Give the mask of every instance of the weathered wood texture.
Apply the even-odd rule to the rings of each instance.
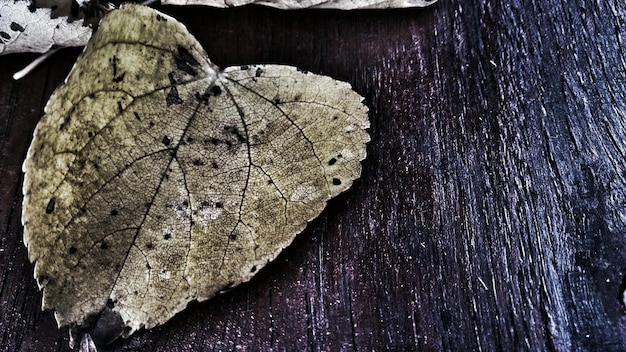
[[[309,350],[435,350],[626,351],[626,318],[616,298],[626,266],[626,79],[626,4],[618,0],[442,1],[426,10],[340,12],[336,11],[285,12],[257,7],[221,10],[190,8],[164,9],[185,22],[217,64],[284,63],[349,81],[371,107],[372,139],[362,178],[346,193],[331,202],[320,218],[316,219],[278,259],[247,284],[208,302],[196,303],[164,325],[112,345],[114,351]],[[51,312],[40,312],[40,298],[21,238],[21,163],[47,98],[69,70],[79,51],[69,50],[56,55],[22,82],[11,82],[10,75],[34,56],[28,55],[0,56],[0,297],[0,351],[68,351],[66,329],[58,330]]]

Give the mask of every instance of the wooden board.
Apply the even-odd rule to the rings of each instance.
[[[617,298],[626,268],[626,25],[626,5],[612,0],[561,2],[555,0],[520,2],[442,0],[426,10],[284,12],[258,7],[219,10],[204,8],[163,8],[184,22],[203,44],[214,62],[221,66],[256,63],[283,63],[350,82],[371,109],[371,140],[362,178],[346,193],[331,202],[320,218],[313,221],[288,249],[249,283],[208,302],[196,303],[164,325],[115,343],[110,351],[310,350],[315,351],[364,350],[585,350],[626,351],[626,318]],[[20,83],[9,78],[36,55],[0,56],[0,351],[69,351],[67,329],[57,329],[52,312],[39,310],[41,300],[21,238],[21,164],[48,97],[69,71],[80,50],[70,49],[57,54]]]

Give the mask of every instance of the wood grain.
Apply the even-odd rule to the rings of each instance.
[[[257,7],[220,10],[200,8],[163,8],[184,22],[203,44],[215,64],[283,63],[350,82],[371,109],[371,140],[362,178],[346,193],[331,202],[320,218],[313,221],[288,249],[249,283],[208,302],[196,303],[164,325],[112,344],[110,351],[429,350],[621,351],[626,349],[626,317],[616,298],[626,267],[626,56],[623,39],[626,35],[626,5],[613,1],[509,1],[482,0],[471,3],[443,0],[426,10],[284,12]],[[80,50],[69,50],[59,53],[21,82],[13,82],[9,76],[34,57],[26,54],[0,57],[0,351],[69,351],[66,329],[58,330],[51,312],[40,312],[40,295],[21,238],[21,166],[35,125],[50,94],[67,73]]]

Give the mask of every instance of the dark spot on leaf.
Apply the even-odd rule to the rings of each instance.
[[[113,80],[114,83],[118,83],[122,81],[123,81],[123,80],[125,76],[125,72],[123,73],[117,77],[114,77]]]
[[[204,165],[204,162],[203,161],[199,159],[195,159],[193,162],[193,165],[198,166]]]
[[[301,68],[296,68],[297,71],[302,73],[307,74],[308,72],[307,70],[299,69]]]
[[[174,73],[172,72],[171,71],[168,75],[168,80],[169,78],[170,85],[175,85],[177,82],[175,78],[174,77]]]
[[[117,71],[117,62],[119,61],[116,56],[112,56],[112,57],[109,61],[111,62],[113,71],[113,77],[116,77],[118,72]]]
[[[14,31],[17,31],[22,32],[26,29],[17,23],[16,22],[12,22],[10,25],[10,29]]]
[[[216,202],[215,205],[216,208],[222,208],[223,206],[224,205],[220,202]]]
[[[261,75],[262,75],[264,71],[260,68],[257,68],[255,73],[255,77],[261,77]]]
[[[218,169],[219,167],[219,166],[216,162],[212,162],[212,166],[214,169]]]
[[[224,130],[234,135],[239,143],[243,143],[246,142],[246,138],[241,134],[237,127],[233,126],[224,126]]]
[[[150,270],[151,269],[152,269],[151,265],[148,263],[146,263],[146,268]]]
[[[11,36],[7,33],[3,31],[0,31],[0,37],[1,37],[6,40],[12,39],[11,38]]]
[[[93,132],[89,131],[88,133],[88,137],[90,138],[93,137]]]
[[[156,17],[157,20],[160,21],[167,21],[167,19],[159,14],[157,14]]]
[[[121,114],[123,111],[123,107],[121,101],[118,101],[117,104],[118,108],[118,112]]]
[[[95,93],[90,93],[89,96],[89,98],[94,99],[95,97]]]
[[[169,146],[170,142],[171,143],[170,139],[166,136],[164,136],[162,140],[162,142],[165,146]]]
[[[220,142],[220,140],[216,138],[212,137],[204,140],[204,143],[207,144],[218,145]]]
[[[294,100],[296,101],[300,101],[302,97],[302,96],[301,94],[297,94],[294,96]]]
[[[55,207],[56,200],[54,197],[50,199],[47,205],[45,210],[46,214],[50,214],[54,211]]]
[[[232,234],[228,237],[231,238],[229,239],[233,241],[237,239],[237,235],[236,234]]]
[[[251,266],[253,267],[250,269],[251,274],[252,273],[256,272],[257,268],[256,264],[255,266]]]
[[[118,210],[114,209],[110,211],[110,215],[113,216],[117,216],[119,214]]]
[[[280,99],[279,98],[275,98],[273,101],[274,104],[277,105],[281,103]]]
[[[71,120],[71,119],[68,115],[64,120],[59,127],[59,130],[63,130]]]
[[[334,165],[337,161],[337,159],[336,158],[332,158],[328,161],[328,165],[330,166]]]
[[[171,234],[170,233],[166,233],[164,236],[165,241],[166,240],[169,240],[171,238]]]
[[[270,179],[269,181],[268,179],[268,185],[274,184],[274,181]]]
[[[222,91],[220,87],[216,85],[214,85],[211,89],[213,96],[217,96],[221,95]]]
[[[103,250],[107,250],[109,247],[109,245],[105,242],[104,241],[100,244],[100,248]]]
[[[196,92],[195,96],[198,101],[204,103],[204,105],[208,105],[209,98],[209,94],[208,93],[204,93]]]
[[[334,186],[335,185],[341,185],[341,180],[337,178],[333,178],[332,182]]]
[[[147,243],[146,246],[147,250],[148,248],[149,250],[154,248],[154,247],[153,243]]]
[[[68,251],[69,254],[75,254],[77,252],[77,248],[73,246],[71,246]]]
[[[138,121],[141,121],[140,115],[136,112],[133,112],[133,113],[135,117]]]
[[[339,119],[338,118],[337,114],[336,116],[335,114],[332,119],[335,120]]]
[[[241,65],[240,68],[240,70],[245,70],[249,69],[249,66],[247,65]]]
[[[167,106],[182,104],[183,100],[180,98],[176,87],[172,86],[166,98],[166,102]]]
[[[177,55],[175,57],[175,62],[178,69],[189,74],[193,76],[197,76],[197,71],[194,67],[200,66],[200,64],[186,48],[179,46],[177,51]]]

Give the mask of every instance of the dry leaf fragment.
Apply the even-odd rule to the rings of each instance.
[[[51,18],[52,10],[48,8],[32,8],[30,0],[0,0],[0,54],[6,54],[18,52],[37,52],[42,53],[47,51],[54,46],[67,47],[85,45],[91,36],[92,29],[83,25],[83,20],[68,22],[68,17],[61,17]]]
[[[232,7],[241,6],[249,4],[255,4],[273,7],[281,9],[294,9],[319,8],[349,10],[358,9],[373,9],[396,8],[425,7],[435,3],[438,0],[162,0],[162,4],[169,5],[202,5],[214,7]]]
[[[247,280],[276,255],[323,209],[327,201],[348,188],[361,172],[360,161],[366,157],[365,145],[369,140],[367,110],[349,84],[286,66],[270,65],[231,67],[222,71],[212,64],[196,39],[175,19],[146,7],[128,4],[106,16],[63,85],[55,91],[46,107],[46,114],[38,125],[23,168],[25,173],[23,212],[24,235],[39,287],[43,290],[43,307],[54,310],[58,325],[70,325],[74,330],[89,329],[96,344],[105,344],[120,335],[128,336],[138,329],[163,323],[194,300],[205,300],[224,290]]]
[[[53,47],[65,47],[82,46],[86,44],[92,33],[91,27],[96,26],[103,14],[113,9],[113,5],[104,0],[0,0],[0,55],[19,52],[47,52]],[[345,10],[423,7],[433,4],[438,0],[231,0],[161,0],[163,5],[202,5],[214,7],[232,7],[250,4],[258,4],[288,10],[295,9],[314,8],[341,9]]]

